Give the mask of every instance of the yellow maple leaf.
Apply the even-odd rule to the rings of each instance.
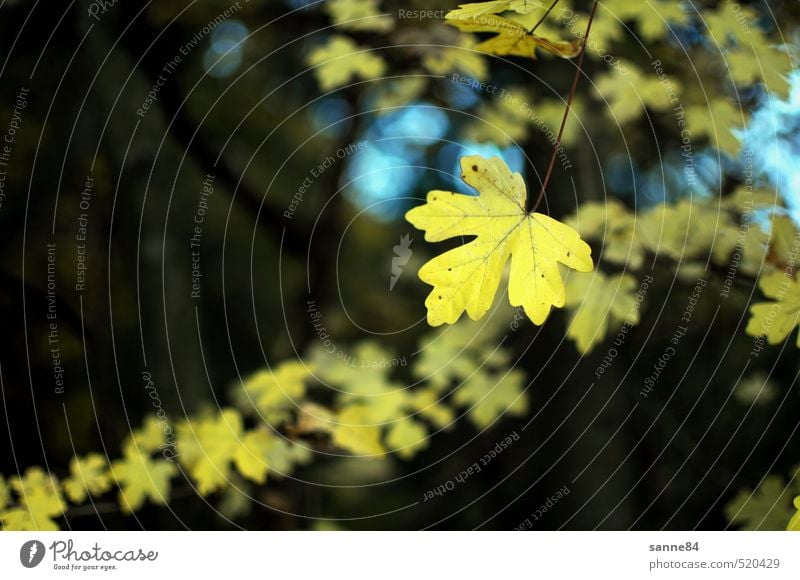
[[[550,5],[538,0],[491,0],[489,1],[465,4],[460,5],[457,9],[448,12],[448,16],[455,18],[472,18],[489,14],[497,14],[508,11],[512,11],[522,14],[528,14],[535,12],[537,16],[543,13]]]
[[[477,50],[500,56],[518,56],[530,58],[536,58],[536,52],[537,48],[564,58],[571,58],[577,55],[580,51],[581,44],[579,40],[552,40],[528,32],[524,25],[514,20],[491,14],[482,15],[478,17],[460,14],[449,12],[445,17],[447,23],[465,32],[481,32],[496,33],[496,35],[476,46]]]
[[[593,267],[590,248],[571,227],[543,214],[526,211],[526,187],[520,174],[512,172],[499,156],[488,160],[478,156],[468,156],[461,159],[462,179],[479,192],[478,196],[466,195],[443,191],[428,192],[427,203],[409,211],[405,217],[412,225],[426,232],[425,239],[431,243],[459,236],[478,236],[475,240],[430,260],[419,271],[420,279],[434,287],[426,301],[428,323],[432,326],[455,323],[464,311],[474,320],[480,319],[491,307],[507,262],[511,259],[509,286],[509,298],[512,306],[523,306],[528,317],[536,324],[542,324],[553,306],[560,307],[565,304],[565,290],[558,267],[559,262],[578,271],[590,271]]]
[[[171,462],[164,460],[154,460],[147,454],[143,454],[132,445],[128,444],[124,446],[122,459],[115,461],[111,464],[111,475],[120,487],[119,498],[119,503],[123,512],[128,514],[140,508],[148,498],[155,503],[164,505],[168,502],[170,489],[170,479],[177,474],[177,467]]]
[[[82,459],[76,456],[71,459],[69,466],[70,476],[63,480],[63,487],[68,498],[75,503],[82,503],[86,498],[88,494],[95,496],[103,494],[111,488],[111,480],[108,474],[108,464],[105,458],[98,453],[90,453]]]
[[[380,0],[328,0],[325,4],[325,8],[335,25],[341,29],[361,31],[386,32],[394,27],[394,20],[389,14],[381,14],[379,7]]]
[[[574,274],[569,277],[566,284],[568,293],[567,306],[574,308],[567,332],[567,336],[575,341],[577,350],[583,354],[587,353],[597,344],[604,340],[609,331],[615,331],[625,323],[636,325],[639,321],[639,313],[634,293],[637,287],[636,279],[627,273],[608,276],[599,271],[591,274]]]
[[[341,35],[335,35],[324,45],[314,49],[307,57],[307,64],[314,68],[314,73],[323,91],[327,91],[343,85],[350,81],[354,77],[368,80],[377,78],[383,75],[386,69],[385,61],[378,55],[371,52],[369,48],[361,47],[348,37]]]
[[[752,305],[750,309],[751,317],[746,328],[746,333],[752,336],[766,336],[768,344],[777,344],[786,339],[793,330],[800,322],[800,284],[794,278],[783,271],[775,271],[759,279],[759,287],[765,296],[775,300],[770,302],[762,302]],[[797,346],[800,347],[800,333],[797,339]]]

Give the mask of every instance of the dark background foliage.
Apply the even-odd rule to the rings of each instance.
[[[250,31],[241,66],[221,79],[205,74],[206,37],[166,79],[147,115],[136,115],[163,68],[196,33],[227,6],[220,2],[119,2],[97,22],[87,16],[88,3],[7,2],[0,10],[2,125],[8,122],[21,87],[31,91],[13,147],[0,215],[3,233],[0,294],[4,344],[1,353],[3,415],[1,472],[9,476],[37,464],[62,475],[71,454],[97,450],[115,457],[123,438],[153,409],[141,373],[150,371],[169,416],[181,417],[223,400],[238,377],[306,351],[317,340],[305,310],[308,299],[316,300],[336,341],[345,345],[369,337],[407,357],[425,330],[423,302],[428,289],[414,276],[418,258],[433,251],[401,216],[430,187],[454,187],[435,172],[424,170],[394,215],[373,217],[340,189],[346,163],[338,163],[316,181],[291,220],[283,215],[300,183],[325,156],[360,139],[376,119],[360,112],[361,86],[337,91],[346,106],[333,127],[319,133],[313,119],[319,88],[302,61],[328,21],[318,9],[289,14],[293,7],[283,2],[249,2],[233,17]],[[514,528],[564,485],[572,492],[536,522],[536,529],[723,528],[723,506],[742,486],[754,487],[767,472],[788,473],[797,461],[797,355],[793,345],[768,349],[757,360],[781,386],[774,404],[750,409],[730,396],[753,340],[743,333],[750,288],[744,285],[722,304],[714,277],[700,300],[691,328],[648,399],[637,394],[680,320],[691,286],[675,280],[671,265],[656,263],[641,326],[633,330],[609,374],[597,381],[593,373],[609,349],[605,343],[582,359],[564,336],[564,315],[556,314],[541,328],[529,326],[510,336],[509,345],[530,377],[532,425],[522,431],[529,418],[503,420],[480,434],[464,420],[411,461],[369,464],[318,457],[292,479],[272,482],[258,493],[264,503],[236,521],[244,528],[304,530],[323,517],[341,518],[345,528]],[[132,517],[121,516],[112,498],[93,509],[72,509],[64,528],[233,528],[186,484],[178,484],[168,510],[149,505]],[[480,474],[444,497],[415,505],[423,495],[475,462],[502,437],[516,429],[522,438]],[[202,292],[192,299],[191,234],[205,175],[215,175],[201,241]],[[63,394],[55,392],[48,293],[47,244],[55,244],[55,312],[65,384]],[[582,202],[604,196],[592,149],[580,143],[574,151]],[[94,179],[88,217],[85,291],[76,291],[79,203],[88,176]],[[411,234],[418,256],[391,293],[388,286],[392,249],[403,234]],[[569,179],[557,172],[548,199],[550,211],[558,217],[576,209]],[[543,76],[559,91],[566,91],[574,69],[557,61],[519,63]],[[526,144],[531,183],[545,169],[550,146],[543,139]],[[492,61],[493,79],[520,74],[516,66]],[[344,487],[312,485],[325,472],[338,474]],[[402,70],[409,56],[400,50],[386,52],[392,66]],[[376,484],[348,488],[346,483],[371,479]],[[774,3],[788,18],[797,9]]]

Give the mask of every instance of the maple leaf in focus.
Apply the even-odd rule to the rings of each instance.
[[[459,236],[478,236],[475,240],[430,260],[419,271],[419,279],[435,287],[426,300],[428,322],[432,326],[455,323],[464,311],[474,320],[480,319],[491,307],[507,262],[511,259],[509,286],[509,298],[512,306],[523,306],[528,317],[536,324],[542,324],[553,306],[562,307],[566,299],[564,285],[558,267],[559,263],[582,272],[592,271],[593,265],[590,248],[573,229],[546,215],[526,211],[526,187],[520,174],[512,172],[500,158],[485,159],[479,156],[468,156],[461,159],[462,179],[479,192],[478,196],[435,190],[428,193],[427,203],[409,211],[405,217],[413,226],[425,231],[425,241],[436,242]]]

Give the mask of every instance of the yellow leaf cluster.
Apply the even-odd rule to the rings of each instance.
[[[53,519],[61,516],[66,508],[61,493],[60,485],[57,479],[38,467],[30,467],[23,477],[15,476],[10,478],[9,487],[16,493],[18,504],[0,512],[0,520],[5,530],[32,530],[50,531],[57,530],[58,526]],[[9,500],[7,490],[3,495]]]

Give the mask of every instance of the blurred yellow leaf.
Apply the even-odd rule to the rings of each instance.
[[[741,148],[741,142],[734,131],[743,129],[748,119],[748,113],[742,108],[737,107],[725,98],[721,98],[705,105],[699,104],[686,106],[686,120],[692,136],[706,136],[712,145],[718,149],[732,156],[736,156]]]
[[[681,85],[676,79],[669,77],[664,80],[660,79],[654,75],[644,73],[633,64],[627,62],[607,73],[598,76],[595,86],[596,91],[607,103],[613,122],[623,124],[639,118],[646,108],[656,111],[664,111],[673,107],[673,98],[680,93]]]
[[[111,488],[111,479],[108,473],[108,464],[105,458],[97,453],[90,453],[82,459],[76,456],[71,459],[69,466],[70,475],[62,483],[67,497],[74,503],[82,503],[87,497],[87,493],[93,496],[101,495]]]
[[[243,388],[246,394],[253,402],[265,419],[271,423],[277,423],[286,419],[290,411],[297,408],[306,391],[305,381],[311,376],[312,368],[299,361],[286,361],[277,366],[274,370],[260,370],[243,381]]]
[[[310,53],[307,59],[307,63],[310,67],[314,67],[314,73],[323,91],[328,91],[348,83],[353,77],[368,80],[377,78],[383,75],[386,69],[386,65],[383,59],[369,48],[359,46],[347,36],[335,35],[324,45],[316,48]]]
[[[766,336],[769,344],[777,344],[786,339],[793,330],[800,322],[800,284],[794,278],[783,271],[776,271],[759,279],[759,286],[763,294],[774,301],[753,304],[750,309],[751,316],[746,327],[747,334],[754,336]],[[800,348],[800,334],[796,343]]]
[[[268,473],[281,477],[289,473],[295,464],[306,461],[310,456],[308,449],[302,446],[288,442],[279,435],[272,433],[265,429],[257,429],[246,433],[238,446],[233,456],[235,466],[241,474],[251,480],[261,484],[266,482]]]
[[[381,426],[370,423],[367,419],[370,412],[369,407],[361,405],[354,405],[346,408],[338,415],[336,424],[332,430],[332,440],[335,445],[356,454],[363,455],[383,455],[385,451],[381,443]]]
[[[235,453],[241,444],[242,428],[242,418],[235,409],[223,409],[220,413],[210,417],[188,422],[188,428],[180,429],[177,445],[178,456],[181,463],[196,482],[200,495],[207,495],[225,486],[228,481],[231,461]]]
[[[589,274],[575,273],[568,278],[566,284],[568,298],[567,305],[572,311],[566,335],[575,342],[577,350],[583,354],[587,353],[597,344],[603,341],[609,333],[617,330],[625,323],[635,325],[639,323],[639,313],[635,296],[635,292],[638,286],[636,279],[629,274],[620,274],[608,276],[599,271]]]
[[[335,25],[339,28],[347,30],[381,32],[386,32],[392,29],[395,23],[393,18],[388,14],[382,14],[380,10],[380,0],[328,0],[325,4],[325,8]]]
[[[19,506],[11,508],[0,513],[0,519],[5,530],[54,531],[60,529],[53,519],[62,515],[66,506],[61,496],[60,487],[57,479],[47,474],[39,467],[30,467],[23,477],[15,476],[10,479],[10,486],[17,495]]]
[[[410,459],[419,451],[427,447],[429,442],[428,437],[428,431],[424,424],[407,417],[394,422],[389,426],[386,441],[388,449],[404,459]]]
[[[165,506],[169,499],[170,489],[170,479],[177,474],[177,467],[172,463],[165,460],[153,460],[149,456],[138,451],[131,445],[125,445],[123,452],[123,458],[111,463],[111,475],[120,487],[119,496],[119,503],[123,512],[128,514],[139,509],[148,498],[153,502]]]
[[[670,31],[672,24],[685,25],[689,23],[690,15],[683,2],[672,0],[652,0],[648,1],[636,0],[605,0],[602,4],[602,8],[609,13],[616,19],[623,21],[632,21],[636,22],[639,34],[645,41],[650,42],[666,37]],[[621,22],[617,25],[622,28]]]
[[[639,234],[635,216],[619,201],[610,197],[606,202],[588,202],[581,205],[575,215],[568,218],[565,223],[576,230],[582,238],[589,240],[598,240],[602,245],[600,258],[615,264],[626,264],[633,269],[639,269],[643,264],[645,253],[644,243]]]
[[[394,79],[388,79],[381,84],[377,89],[373,98],[372,105],[378,114],[386,113],[390,113],[397,109],[406,105],[415,100],[424,92],[428,85],[428,79],[423,76],[409,76],[404,78]]]
[[[456,46],[433,47],[425,51],[422,60],[422,65],[430,72],[435,75],[446,75],[452,73],[459,72],[473,79],[482,80],[488,77],[489,71],[484,55],[476,49],[476,42],[472,36],[464,35],[459,40]]]
[[[490,375],[482,370],[477,371],[453,392],[453,399],[456,405],[465,407],[470,420],[480,429],[486,428],[504,414],[515,416],[522,416],[527,412],[528,406],[527,395],[523,392],[524,376],[519,369],[513,369],[508,372]]]

